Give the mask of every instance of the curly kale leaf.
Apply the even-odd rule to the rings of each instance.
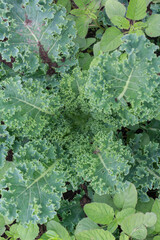
[[[107,53],[101,55],[95,59],[89,70],[89,79],[86,85],[86,96],[89,100],[90,105],[93,116],[97,119],[102,119],[104,122],[113,124],[115,126],[119,127],[136,124],[143,121],[152,119],[154,115],[158,114],[157,111],[157,102],[154,97],[155,92],[159,84],[159,78],[158,74],[160,65],[160,58],[154,53],[158,47],[152,43],[143,36],[138,37],[135,35],[126,35],[123,40],[124,42],[119,51],[115,51],[111,54]],[[119,56],[125,51],[127,53],[127,57],[122,61]]]
[[[134,162],[134,160],[130,153],[130,150],[124,146],[121,141],[116,139],[113,134],[113,132],[107,132],[107,129],[105,133],[100,132],[91,140],[94,142],[89,142],[89,138],[85,137],[78,138],[78,135],[70,146],[70,151],[73,152],[73,159],[72,164],[74,168],[74,165],[78,176],[82,177],[85,181],[90,182],[90,184],[96,193],[100,194],[105,194],[107,193],[112,194],[116,191],[124,188],[128,184],[124,181],[124,177],[129,173],[130,166],[127,162]]]
[[[47,221],[47,218],[52,219],[56,213],[55,210],[60,207],[60,202],[62,194],[65,190],[63,181],[61,179],[65,176],[53,170],[53,165],[45,169],[41,163],[35,162],[26,163],[21,164],[11,171],[7,171],[5,178],[1,183],[1,192],[2,196],[1,203],[1,208],[0,210],[2,214],[7,215],[8,218],[12,220],[16,219],[22,223],[25,223],[30,221],[35,222],[43,223]],[[4,190],[7,186],[10,190]]]
[[[42,1],[33,1],[3,0],[0,7],[6,12],[6,18],[0,17],[0,33],[4,31],[4,35],[0,35],[3,41],[0,43],[0,47],[2,58],[8,62],[11,62],[11,57],[15,57],[15,61],[13,65],[14,70],[17,71],[22,70],[26,72],[33,73],[40,67],[50,75],[51,75],[58,71],[62,72],[67,69],[76,64],[75,54],[78,49],[73,41],[76,33],[73,22],[67,19],[65,9],[54,4],[49,4],[49,1],[45,4],[39,3]],[[47,68],[41,63],[45,63],[48,67]]]
[[[6,158],[8,152],[12,146],[15,137],[14,136],[10,136],[7,130],[6,131],[6,126],[4,125],[0,125],[0,167],[1,169],[4,165]]]
[[[56,153],[56,149],[44,140],[39,142],[35,141],[25,144],[23,148],[22,145],[14,156],[14,169],[6,171],[5,175],[1,181],[0,185],[2,198],[1,199],[1,203],[0,212],[7,217],[12,220],[16,219],[22,223],[33,222],[37,222],[42,223],[46,222],[48,218],[52,219],[56,213],[56,210],[59,209],[62,193],[66,191],[65,186],[64,179],[64,173],[55,169],[58,161]],[[45,145],[38,146],[42,144]]]
[[[143,136],[142,134],[137,134],[133,140],[130,140],[130,145],[131,151],[135,160],[135,162],[131,164],[130,172],[126,178],[126,180],[130,181],[135,184],[136,188],[138,189],[139,197],[140,197],[142,201],[148,201],[149,199],[147,195],[148,188],[149,189],[155,189],[160,190],[159,185],[160,187],[160,165],[159,161],[160,155],[160,151],[159,144],[154,142],[150,142],[146,145],[144,145],[144,141]]]
[[[17,76],[17,77],[13,78],[9,78],[7,81],[1,82],[0,89],[1,101],[0,106],[1,120],[5,121],[6,126],[7,126],[13,130],[15,130],[19,133],[23,133],[26,135],[39,135],[42,130],[47,122],[48,122],[49,118],[53,118],[56,111],[60,105],[57,96],[50,96],[48,91],[44,89],[42,84],[37,80],[28,79],[24,83],[21,78]]]

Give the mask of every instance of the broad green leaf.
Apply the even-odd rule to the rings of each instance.
[[[67,12],[70,12],[71,8],[71,1],[69,0],[58,0],[57,4],[60,5],[64,6],[65,8],[66,6]]]
[[[115,194],[114,198],[113,199],[114,203],[119,209],[134,208],[135,208],[135,207],[137,203],[137,191],[134,185],[131,183],[128,188],[123,191],[123,192]]]
[[[84,70],[88,70],[91,62],[92,62],[93,58],[89,53],[80,53],[79,56],[78,61],[79,59],[79,64],[83,71]]]
[[[112,233],[114,233],[118,226],[118,223],[116,219],[115,219],[107,226],[107,230]]]
[[[119,16],[114,16],[111,18],[111,22],[116,26],[121,29],[129,29],[130,25],[129,20],[126,19],[126,18]]]
[[[83,218],[78,224],[76,227],[75,234],[76,235],[80,232],[93,229],[99,229],[100,227],[94,222],[90,219],[88,218]]]
[[[84,15],[84,17],[86,17],[85,14],[86,13],[85,10],[81,9],[75,9],[71,10],[70,14],[72,14],[78,17]]]
[[[30,223],[27,227],[21,226],[23,225],[18,225],[17,227],[17,231],[21,240],[34,240],[37,236],[39,232],[39,226],[38,228],[37,224],[34,224]]]
[[[126,17],[133,20],[140,20],[144,18],[145,18],[146,14],[147,8],[146,0],[130,0],[129,5],[127,11]]]
[[[51,220],[53,221],[51,221],[48,223],[47,224],[47,230],[50,230],[55,232],[61,239],[66,240],[70,240],[70,238],[69,234],[65,228],[59,223],[55,221]]]
[[[130,215],[123,220],[121,224],[121,227],[124,232],[125,233],[130,236],[136,239],[143,240],[146,238],[147,234],[147,230],[143,224],[144,222],[144,214],[140,213],[138,213]]]
[[[95,43],[96,39],[97,38],[86,38],[86,43],[84,47],[83,46],[82,51],[86,50],[88,48],[94,43]]]
[[[151,212],[147,212],[144,216],[144,224],[145,226],[150,228],[154,226],[155,225],[157,221],[157,217],[155,213]]]
[[[122,232],[120,235],[120,240],[129,240],[129,237],[125,234]]]
[[[114,16],[119,16],[124,17],[126,10],[125,6],[119,2],[115,0],[108,0],[107,2],[106,0],[105,9],[105,10],[107,14],[110,19]]]
[[[148,26],[145,30],[146,34],[151,37],[156,37],[160,36],[160,14],[154,14],[150,16],[147,21]]]
[[[145,35],[143,31],[139,29],[135,29],[131,28],[129,32],[129,34],[136,34],[137,36],[141,36]]]
[[[71,236],[70,240],[76,240],[74,236]]]
[[[90,0],[84,0],[78,1],[80,0],[74,0],[75,4],[80,8],[84,8],[86,5],[90,3]]]
[[[95,230],[84,231],[77,234],[76,235],[76,239],[79,240],[85,240],[83,239],[88,240],[115,240],[114,236],[108,231],[106,231],[99,229],[93,229]]]
[[[63,226],[69,230],[70,232],[74,232],[75,228],[79,222],[79,221],[85,217],[85,214],[80,204],[82,197],[81,195],[77,194],[77,195],[73,200],[69,202],[70,201],[62,200],[61,202],[61,206],[58,212],[58,213],[63,220],[62,222]]]
[[[127,208],[122,210],[116,214],[116,218],[119,225],[121,225],[121,223],[125,218],[126,217],[130,215],[135,213],[135,209],[133,208]]]
[[[61,238],[57,235],[57,233],[56,232],[50,230],[48,231],[41,236],[39,240],[66,240]]]
[[[76,22],[76,24],[77,32],[80,38],[84,38],[87,34],[89,26],[89,25],[92,21],[92,19],[91,19],[86,16],[80,16],[82,17],[77,17]]]
[[[108,194],[103,195],[99,195],[96,193],[95,192],[93,199],[94,202],[105,203],[107,204],[114,209],[114,211],[117,209],[113,201],[113,196],[112,196]]]
[[[104,203],[89,203],[91,204],[87,204],[84,206],[84,210],[87,216],[93,221],[100,224],[107,224],[107,225],[111,223],[113,219],[114,215],[114,211],[113,208],[108,205]]]
[[[152,198],[150,198],[148,202],[144,202],[138,201],[137,205],[136,206],[136,210],[140,212],[146,213],[147,212],[151,212],[152,207],[154,203],[154,199]]]
[[[149,3],[153,0],[146,0],[147,7],[149,4]]]
[[[133,26],[135,30],[136,29],[140,29],[145,28],[147,27],[147,23],[145,22],[135,22]]]
[[[101,52],[100,43],[101,42],[98,42],[94,44],[93,49],[94,57],[98,56]]]
[[[111,27],[107,29],[103,35],[100,43],[100,50],[102,50],[104,52],[112,51],[119,47],[120,46],[122,42],[121,37],[122,39],[123,34],[120,30],[115,27]]]
[[[90,47],[96,40],[96,38],[81,38],[77,36],[76,40],[75,38],[75,43],[78,43],[80,48],[81,48],[82,52],[83,51]]]
[[[160,240],[160,236],[157,236],[152,239],[154,240]]]
[[[157,221],[155,225],[155,232],[160,233],[160,200],[158,199],[157,198],[154,202],[154,203],[152,207],[152,212],[156,214],[157,218]]]

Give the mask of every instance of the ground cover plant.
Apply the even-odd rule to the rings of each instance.
[[[160,97],[160,59],[159,55],[160,37],[160,1],[132,0],[111,0],[96,1],[84,0],[80,1],[60,0],[56,1],[46,0],[2,0],[0,4],[0,152],[0,229],[1,239],[42,240],[93,239],[152,239],[156,240],[160,239],[159,211],[160,171]]]

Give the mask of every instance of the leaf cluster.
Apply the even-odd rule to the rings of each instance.
[[[55,3],[50,0],[1,0],[0,7],[0,113],[0,209],[2,227],[2,234],[5,230],[4,226],[15,222],[5,234],[10,238],[33,239],[38,232],[37,224],[49,224],[52,219],[53,226],[47,225],[48,232],[41,238],[48,239],[75,239],[54,219],[58,212],[64,226],[73,233],[75,225],[85,216],[82,207],[92,199],[94,194],[102,195],[113,196],[114,201],[99,203],[91,203],[84,207],[85,212],[91,220],[83,219],[86,233],[77,232],[81,227],[81,222],[77,227],[75,237],[79,240],[95,235],[111,239],[117,238],[118,226],[123,230],[122,239],[132,238],[144,239],[149,228],[148,236],[157,237],[159,225],[157,225],[155,214],[159,206],[159,199],[155,201],[153,207],[143,214],[136,211],[137,196],[143,202],[150,202],[148,190],[155,191],[158,198],[160,189],[160,110],[160,102],[159,98],[160,90],[160,59],[158,55],[159,47],[155,43],[131,28],[136,25],[141,30],[144,26],[144,21],[151,21],[152,17],[158,14],[147,16],[146,10],[147,2],[131,0],[129,4],[125,1],[76,1],[60,0]],[[121,31],[122,41],[120,37],[117,46],[106,51],[99,48],[104,40],[106,47],[113,43],[112,32],[113,27],[115,32]],[[108,21],[121,29],[112,26],[106,29],[110,33],[105,41],[104,27],[99,19],[103,11],[103,22]],[[129,186],[132,186],[134,204],[125,206],[125,198],[129,196]],[[66,191],[74,193],[72,199],[66,200]],[[85,39],[88,29],[93,31]],[[97,220],[93,207],[100,216]],[[128,27],[127,32],[123,32],[124,25]],[[107,213],[102,219],[105,208]],[[110,51],[119,46],[118,50]],[[93,227],[94,231],[85,225]],[[78,36],[75,34],[78,27]],[[159,24],[154,25],[159,29]],[[147,26],[144,31],[149,31]],[[137,218],[138,222],[132,221]],[[94,22],[95,26],[90,26]]]

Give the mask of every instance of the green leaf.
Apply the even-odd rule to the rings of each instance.
[[[95,43],[96,39],[94,38],[86,38],[86,44],[85,45],[82,49],[82,51],[86,50],[88,48],[94,43]]]
[[[17,163],[17,167],[13,170],[6,173],[5,178],[1,183],[1,195],[2,193],[1,206],[0,211],[11,220],[18,219],[16,220],[22,223],[35,222],[43,223],[46,222],[48,218],[53,218],[56,214],[55,209],[58,209],[60,206],[60,201],[62,194],[65,190],[64,184],[62,180],[64,175],[54,170],[56,162],[48,166],[48,168],[43,166],[40,162],[36,161],[28,162],[31,158],[31,154],[28,161],[26,156],[24,163]],[[5,188],[8,187],[8,190]]]
[[[89,25],[92,21],[92,19],[91,19],[86,16],[80,16],[82,17],[78,17],[76,20],[76,24],[77,32],[79,36],[79,37],[84,38],[87,34],[89,26]]]
[[[122,210],[116,214],[116,218],[119,225],[121,225],[121,224],[125,217],[129,216],[130,215],[135,213],[135,209],[133,208],[127,208]]]
[[[101,52],[100,42],[96,42],[98,43],[94,44],[93,49],[94,57],[97,57]]]
[[[114,194],[118,189],[121,190],[125,188],[127,184],[126,182],[122,180],[127,173],[128,173],[129,167],[127,163],[132,157],[125,147],[123,146],[121,141],[116,141],[114,137],[113,132],[108,130],[107,135],[105,128],[104,132],[99,130],[99,131],[95,136],[93,140],[94,144],[92,145],[93,149],[91,153],[86,155],[86,160],[85,165],[83,159],[83,155],[78,158],[77,168],[82,175],[85,180],[90,182],[93,189],[100,195],[105,194]],[[88,87],[85,89],[87,94],[91,91],[91,87],[89,90]],[[95,75],[94,76],[94,87],[95,85]],[[98,66],[101,66],[98,62]],[[100,129],[102,129],[102,125],[101,127]],[[94,97],[95,99],[95,94]]]
[[[18,233],[21,240],[34,240],[37,236],[39,232],[39,228],[38,228],[37,224],[34,224],[30,223],[27,227],[21,226],[23,225],[18,225],[17,230]]]
[[[141,30],[137,29],[130,29],[129,34],[136,34],[138,36],[143,36],[144,34],[145,33]]]
[[[107,224],[107,225],[111,223],[113,219],[114,215],[114,211],[113,208],[108,205],[104,203],[89,203],[91,204],[87,204],[84,206],[84,210],[87,216],[93,221],[100,224]]]
[[[64,71],[64,69],[69,69],[70,64],[72,67],[76,62],[74,56],[74,51],[77,51],[75,45],[73,41],[76,35],[74,23],[66,18],[66,12],[64,8],[55,4],[40,4],[39,1],[30,1],[29,4],[25,4],[21,1],[15,0],[16,1],[6,0],[7,5],[4,5],[4,9],[9,9],[9,13],[7,15],[6,22],[9,24],[6,27],[8,35],[7,36],[7,41],[0,43],[0,47],[2,58],[9,62],[11,56],[17,58],[13,65],[14,70],[19,72],[19,70],[32,73],[36,71],[39,66],[43,72],[45,63],[46,68],[45,72],[50,69],[54,73],[56,67],[56,71]],[[61,61],[65,56],[65,64]],[[72,55],[72,61],[74,58],[74,63],[69,59]],[[63,65],[61,69],[58,66],[58,64]],[[9,34],[10,31],[13,34]],[[0,24],[0,29],[2,27]]]
[[[160,236],[157,236],[152,239],[154,240],[160,240]]]
[[[61,207],[58,212],[58,213],[62,219],[62,223],[64,227],[68,229],[70,232],[74,232],[75,228],[75,227],[79,222],[79,221],[85,217],[85,214],[80,204],[82,197],[81,195],[76,195],[76,196],[73,200],[69,202],[70,201],[62,200],[61,203]]]
[[[99,195],[96,193],[95,192],[93,199],[94,202],[105,203],[114,209],[114,212],[117,208],[114,203],[113,200],[113,196],[112,196],[108,194],[103,195]]]
[[[74,0],[75,4],[80,8],[84,8],[86,5],[90,3],[90,0],[84,0],[78,1],[80,0]]]
[[[84,70],[88,70],[91,62],[92,62],[93,58],[89,53],[81,53],[80,52],[79,57],[78,61],[79,59],[79,64],[83,71]]]
[[[153,206],[152,207],[152,212],[156,214],[157,218],[157,221],[155,225],[155,231],[156,233],[160,233],[160,200],[158,199],[157,198],[154,202]]]
[[[149,212],[151,212],[152,207],[154,203],[154,199],[152,198],[150,198],[148,202],[144,202],[138,201],[137,205],[136,206],[136,210],[144,213]]]
[[[56,232],[50,230],[48,231],[41,236],[39,240],[66,240],[61,238],[57,235],[57,233]]]
[[[3,167],[3,168],[0,169],[0,180],[1,182],[4,177],[6,173],[10,168],[13,169],[14,169],[15,166],[13,162],[5,161],[5,163]]]
[[[120,240],[129,240],[129,237],[125,234],[122,232],[120,235]]]
[[[60,5],[64,6],[65,8],[66,6],[67,12],[70,12],[71,8],[71,4],[70,0],[58,0],[57,4]]]
[[[18,237],[19,239],[19,235],[17,227],[18,227],[18,224],[15,224],[11,226],[8,232],[7,230],[5,233],[10,239],[11,237],[11,240],[17,240]]]
[[[4,217],[1,215],[0,216],[0,235],[2,235],[5,231],[5,223],[6,225]]]
[[[51,221],[48,223],[47,224],[47,230],[49,230],[53,231],[62,239],[66,240],[70,240],[70,238],[69,234],[65,228],[59,223],[55,221],[51,220],[53,221]]]
[[[107,226],[107,230],[112,233],[114,233],[116,230],[118,226],[117,220],[115,219]]]
[[[115,240],[114,236],[108,231],[106,231],[99,229],[93,229],[95,230],[84,231],[77,234],[76,235],[76,239],[79,240],[92,240],[90,239],[95,240]]]
[[[0,168],[4,167],[4,166],[6,162],[7,161],[5,161],[9,150],[11,149],[14,141],[14,136],[10,136],[10,135],[6,128],[8,128],[4,125],[0,125]],[[0,180],[3,176],[4,172],[3,171],[1,176],[0,174]],[[2,115],[1,118],[2,120]]]
[[[75,9],[71,10],[70,14],[72,14],[76,16],[80,16],[84,15],[85,18],[86,16],[85,15],[86,11],[82,9]]]
[[[100,43],[100,50],[102,50],[104,52],[112,51],[119,47],[121,45],[122,41],[121,39],[123,35],[121,31],[115,27],[111,27],[107,29],[103,35]]]
[[[100,227],[94,222],[89,218],[83,218],[78,224],[76,227],[75,234],[76,235],[80,232],[93,229],[99,229]]]
[[[21,134],[24,129],[23,134],[30,135],[32,132],[32,136],[37,134],[39,135],[46,123],[48,117],[54,115],[57,103],[59,102],[57,97],[50,96],[47,90],[45,91],[43,87],[39,81],[30,79],[23,84],[23,80],[18,76],[14,78],[9,78],[8,81],[1,82],[0,89],[0,94],[2,94],[0,105],[0,112],[2,119],[5,119],[5,124],[13,129],[19,130]],[[55,106],[53,106],[53,102],[51,99],[55,99]],[[46,114],[46,120],[44,117]]]
[[[132,20],[140,20],[144,18],[145,18],[146,14],[147,8],[146,0],[130,0],[129,5],[127,11],[126,17]]]
[[[145,28],[147,27],[147,23],[145,22],[135,22],[133,26],[135,30],[136,29],[140,29]]]
[[[107,2],[106,0],[105,6],[105,10],[107,14],[110,19],[114,16],[119,16],[124,17],[126,10],[125,6],[119,2],[115,0],[108,0]]]
[[[140,122],[146,121],[154,116],[158,115],[158,109],[155,102],[150,99],[156,94],[159,80],[157,73],[159,73],[160,60],[155,53],[157,46],[153,44],[143,36],[138,37],[134,34],[123,36],[123,42],[119,50],[112,53],[107,53],[99,55],[96,59],[97,64],[91,64],[89,71],[89,77],[85,89],[86,96],[89,100],[89,105],[91,109],[92,115],[94,118],[102,120],[106,123],[119,128],[129,125],[134,125]],[[129,56],[121,62],[118,57],[124,52]],[[132,182],[134,178],[127,180]],[[104,48],[106,42],[104,40]],[[156,101],[156,97],[152,98]],[[154,77],[155,81],[152,80]],[[128,107],[128,103],[130,103]]]
[[[130,215],[123,220],[121,224],[121,227],[124,232],[125,233],[130,236],[136,239],[143,240],[146,238],[147,234],[147,230],[143,224],[144,222],[144,214],[140,213],[138,213]]]
[[[149,3],[153,0],[146,0],[147,7],[149,4]]]
[[[154,226],[155,225],[157,221],[157,217],[156,214],[148,212],[144,215],[144,224],[145,226],[150,228]]]
[[[128,21],[126,18],[119,16],[114,16],[111,18],[111,22],[116,26],[121,29],[129,29],[130,25],[129,19]]]
[[[137,203],[137,191],[135,187],[131,182],[129,186],[129,187],[122,192],[120,193],[115,194],[113,199],[114,203],[117,207],[117,208],[122,209],[131,208],[135,208],[135,207]]]
[[[147,21],[148,26],[145,30],[146,34],[151,37],[156,37],[160,36],[160,14],[154,14],[150,16]]]

